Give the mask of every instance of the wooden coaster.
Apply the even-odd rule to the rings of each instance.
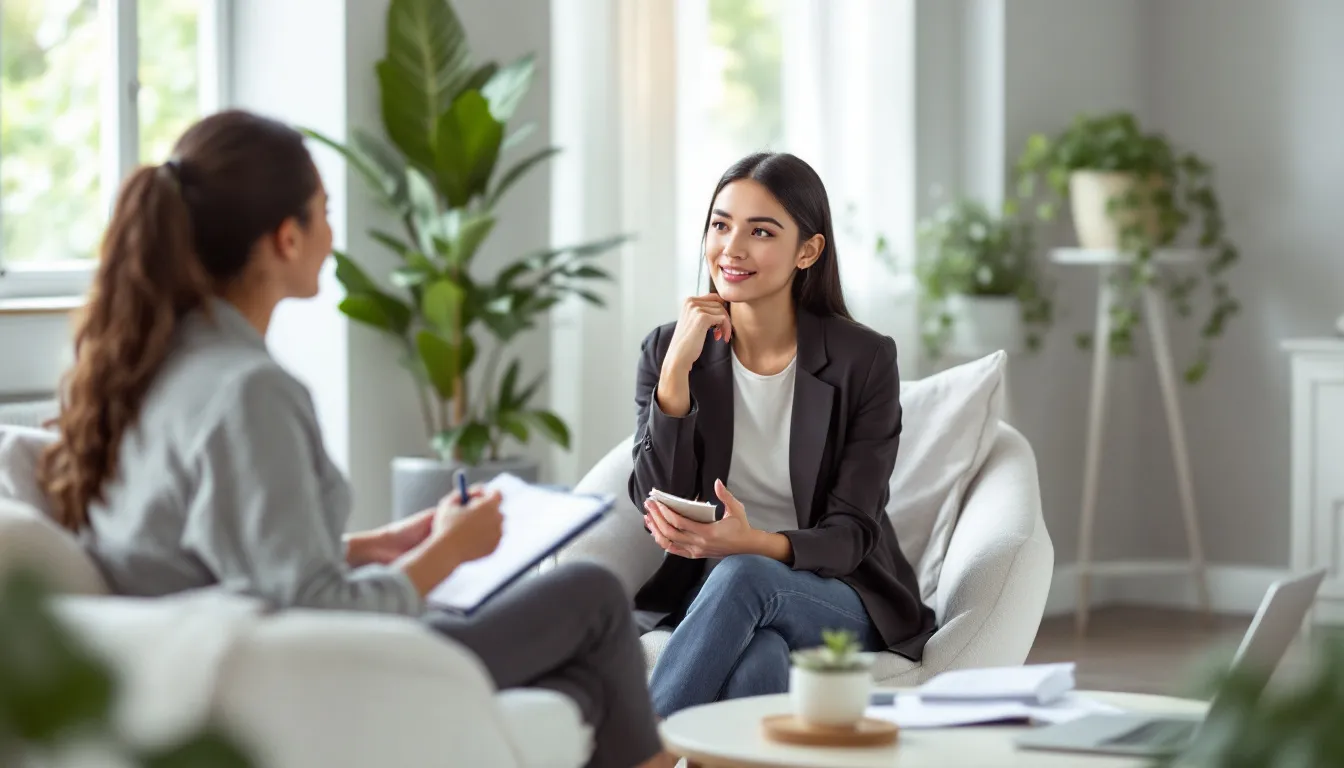
[[[766,737],[777,742],[809,746],[855,747],[882,746],[896,742],[899,729],[896,723],[866,717],[853,727],[810,725],[791,714],[763,717],[762,726]]]

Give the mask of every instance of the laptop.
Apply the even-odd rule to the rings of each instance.
[[[1181,753],[1195,738],[1205,716],[1118,713],[1093,715],[1028,731],[1015,740],[1017,747],[1025,749],[1156,757]],[[1270,586],[1233,660],[1233,668],[1238,671],[1256,671],[1266,679],[1277,667],[1291,643],[1301,629],[1326,573],[1323,568],[1306,574],[1277,581]],[[1208,709],[1213,712],[1220,704],[1216,694]]]

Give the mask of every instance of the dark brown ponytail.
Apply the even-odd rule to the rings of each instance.
[[[88,504],[102,500],[103,485],[116,475],[118,449],[125,431],[134,424],[146,393],[169,351],[180,319],[241,273],[257,240],[292,216],[307,223],[307,201],[317,190],[317,176],[300,134],[277,122],[234,110],[211,116],[193,126],[178,142],[173,160],[162,165],[140,167],[122,184],[103,243],[95,280],[75,334],[75,363],[63,378],[57,441],[43,454],[38,477],[61,525],[76,531],[86,525]]]

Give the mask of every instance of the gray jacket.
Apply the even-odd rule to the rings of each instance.
[[[118,476],[106,486],[106,503],[91,505],[84,543],[117,594],[152,596],[217,585],[232,591],[261,597],[277,606],[342,609],[416,615],[424,608],[416,589],[399,570],[377,564],[352,569],[345,563],[342,537],[351,509],[348,483],[324,450],[316,413],[307,389],[270,356],[263,338],[230,303],[214,299],[210,315],[200,311],[188,315],[178,327],[172,349],[145,398],[136,426],[123,436],[118,456]]]

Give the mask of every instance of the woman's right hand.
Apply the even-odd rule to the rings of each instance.
[[[707,333],[713,327],[715,340],[729,342],[732,335],[732,325],[727,303],[719,294],[711,293],[705,295],[689,297],[684,301],[664,363],[664,371],[671,370],[683,375],[688,374],[692,365],[702,353]]]
[[[446,497],[441,501],[436,511],[432,536],[445,540],[445,546],[453,552],[455,560],[460,563],[476,560],[491,554],[497,547],[502,537],[503,518],[500,509],[501,496],[497,490],[481,495],[474,494],[465,506],[460,505],[456,494]]]
[[[422,543],[401,559],[399,565],[421,596],[425,597],[461,564],[482,558],[494,552],[502,537],[502,514],[500,510],[500,495],[496,490],[483,495],[477,491],[471,493],[468,502],[463,507],[456,493],[443,498],[434,512],[431,532]]]

